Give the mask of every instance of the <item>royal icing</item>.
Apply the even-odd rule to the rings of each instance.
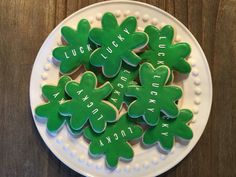
[[[59,108],[61,104],[65,102],[69,98],[65,92],[65,86],[70,80],[71,82],[71,78],[67,76],[64,76],[60,78],[58,83],[57,86],[50,85],[46,85],[42,87],[43,96],[49,101],[45,104],[36,107],[35,112],[36,117],[42,119],[46,119],[47,121],[47,129],[50,134],[54,135],[58,134],[57,133],[64,124],[66,120],[66,118],[58,113]]]
[[[176,137],[182,138],[183,139],[188,140],[192,139],[193,135],[191,128],[187,125],[190,121],[192,119],[193,115],[191,111],[187,109],[182,109],[176,119],[169,119],[165,116],[163,116],[155,127],[151,127],[145,131],[144,135],[143,136],[143,143],[147,145],[152,145],[158,142],[159,142],[162,148],[166,150],[171,150],[174,144],[175,138]]]
[[[136,32],[137,22],[135,17],[129,17],[124,20],[119,26],[115,17],[112,13],[107,12],[103,15],[102,20],[102,29],[98,28],[94,28],[90,31],[89,36],[92,41],[101,47],[97,49],[91,54],[90,61],[91,64],[97,67],[102,67],[102,71],[105,76],[110,78],[116,76],[120,70],[123,61],[132,66],[137,66],[142,59],[131,50],[147,45],[146,44],[148,41],[148,37],[145,33],[141,32]]]
[[[104,131],[106,127],[106,122],[112,122],[116,120],[118,110],[114,106],[103,99],[110,95],[113,88],[108,82],[104,84],[98,88],[96,88],[97,84],[97,79],[93,72],[88,71],[83,74],[81,78],[80,83],[73,81],[69,82],[66,86],[66,92],[72,99],[64,103],[60,106],[59,111],[62,115],[70,116],[70,124],[72,128],[76,130],[80,130],[88,120],[92,128],[95,132],[100,133]]]
[[[62,36],[63,36],[68,45],[58,47],[53,50],[53,56],[57,61],[61,62],[60,67],[60,72],[63,74],[69,74],[73,72],[78,69],[81,65],[84,65],[86,69],[88,69],[90,64],[89,61],[90,55],[93,51],[94,47],[89,40],[88,34],[89,36],[90,25],[88,21],[84,19],[83,19],[78,22],[77,30],[75,30],[66,26],[61,29]]]
[[[111,103],[119,110],[122,108],[122,104],[125,103],[127,104],[130,103],[130,98],[127,98],[125,95],[126,90],[128,86],[133,84],[135,83],[134,80],[137,76],[138,74],[138,67],[131,67],[125,64],[124,63],[119,73],[116,77],[109,79],[104,78],[106,77],[101,77],[100,82],[101,80],[101,79],[106,81],[108,80],[111,84],[113,86],[113,90],[111,94],[108,98],[108,101]]]
[[[189,63],[185,60],[189,55],[191,51],[190,45],[187,43],[179,43],[173,44],[174,30],[170,25],[165,26],[159,30],[159,29],[154,26],[150,25],[145,28],[145,32],[147,33],[149,37],[149,41],[148,45],[149,49],[144,52],[144,53],[140,55],[142,59],[148,62],[149,62],[155,67],[162,65],[165,65],[169,67],[171,71],[175,70],[181,73],[190,73],[191,69],[191,67]]]
[[[161,112],[167,115],[172,118],[175,118],[179,112],[178,108],[176,104],[176,100],[180,99],[182,95],[182,91],[179,87],[175,86],[169,86],[165,85],[168,79],[170,72],[169,68],[163,65],[158,67],[155,69],[150,63],[145,63],[140,66],[139,75],[141,86],[136,85],[132,85],[127,88],[126,96],[130,96],[138,98],[128,106],[128,113],[130,117],[136,118],[142,116],[146,123],[152,126],[157,125]]]
[[[77,136],[81,135],[82,131],[81,129],[77,130],[72,127],[71,126],[70,122],[70,118],[69,116],[66,120],[67,129],[72,136],[75,137],[79,137]]]
[[[128,115],[124,113],[117,122],[108,126],[105,131],[101,134],[97,134],[93,132],[90,128],[86,128],[84,131],[84,136],[91,141],[90,145],[89,146],[89,151],[92,156],[99,156],[104,154],[106,157],[106,164],[110,167],[112,168],[117,167],[118,162],[119,158],[122,158],[128,160],[132,160],[134,153],[132,149],[130,144],[126,141],[130,141],[138,138],[142,136],[142,128],[136,125],[131,121],[129,119]]]

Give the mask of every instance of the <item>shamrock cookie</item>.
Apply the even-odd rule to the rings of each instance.
[[[142,59],[148,62],[149,62],[155,67],[162,65],[167,65],[170,69],[171,71],[175,70],[181,73],[190,73],[191,69],[191,67],[189,63],[184,58],[188,57],[191,51],[190,45],[187,43],[179,43],[173,44],[174,30],[170,25],[165,26],[161,29],[160,30],[154,26],[150,25],[145,28],[145,32],[148,34],[149,38],[149,44],[148,42],[149,49],[144,52],[144,53],[140,55]]]
[[[160,117],[160,113],[162,112],[167,115],[171,118],[175,118],[179,113],[178,107],[175,103],[176,100],[180,99],[182,95],[182,91],[179,87],[175,86],[167,86],[165,85],[169,77],[170,71],[168,67],[164,65],[157,67],[155,70],[152,65],[148,63],[145,63],[140,66],[139,75],[141,86],[135,85],[129,86],[127,89],[126,95],[136,97],[137,99],[129,105],[128,109],[128,113],[132,118],[136,118],[142,116],[146,123],[152,126],[157,125],[158,121]]]
[[[102,67],[102,71],[105,76],[110,78],[116,76],[120,70],[122,62],[123,61],[132,66],[137,66],[142,59],[131,50],[142,47],[146,45],[148,41],[148,37],[145,33],[141,32],[136,32],[137,22],[135,17],[129,17],[124,20],[119,26],[115,17],[112,13],[107,12],[103,15],[102,20],[102,29],[98,28],[94,28],[90,31],[89,36],[92,41],[101,47],[97,49],[91,54],[90,61],[91,64],[97,67]]]
[[[108,102],[103,100],[105,98],[110,94],[112,90],[112,86],[108,82],[104,84],[100,87],[96,89],[97,83],[97,79],[93,72],[88,71],[83,74],[79,83],[72,81],[67,84],[65,89],[67,94],[73,99],[68,101],[67,101],[60,106],[59,111],[62,115],[66,116],[70,116],[70,125],[73,129],[78,130],[82,129],[85,123],[89,120],[90,124],[92,128],[96,133],[100,133],[104,131],[106,126],[106,122],[115,122],[118,112],[114,106]]]
[[[125,64],[124,63],[119,72],[119,73],[116,77],[108,79],[102,77],[103,80],[108,80],[111,84],[113,86],[113,90],[111,94],[108,98],[108,101],[111,103],[119,110],[122,108],[122,104],[124,103],[128,104],[129,102],[129,98],[126,97],[125,94],[127,87],[135,83],[134,80],[137,77],[138,73],[138,67],[131,67]]]
[[[94,47],[90,43],[88,35],[89,35],[90,25],[88,21],[84,19],[83,19],[78,23],[77,30],[75,30],[71,28],[66,26],[61,29],[61,32],[68,45],[60,47],[55,48],[53,51],[53,56],[57,61],[61,62],[60,67],[60,72],[63,74],[69,74],[73,72],[78,69],[81,65],[84,65],[86,69],[89,67],[89,59],[90,55],[92,52]]]
[[[129,115],[125,114],[121,116],[121,117],[117,122],[113,124],[108,126],[106,130],[101,134],[97,134],[93,132],[90,128],[86,128],[84,132],[85,137],[91,141],[90,145],[89,146],[89,153],[93,156],[100,156],[104,154],[106,157],[106,163],[110,168],[114,168],[117,166],[119,158],[122,158],[128,160],[132,160],[134,153],[132,149],[130,144],[126,141],[130,141],[138,138],[142,136],[142,128],[136,125],[131,121],[130,121],[128,116]]]
[[[65,92],[65,86],[70,80],[71,82],[71,78],[67,76],[62,76],[59,81],[57,86],[50,85],[46,85],[42,87],[42,91],[43,95],[48,101],[48,103],[36,107],[35,112],[36,118],[43,119],[47,119],[47,129],[50,134],[54,135],[58,134],[57,133],[64,124],[66,120],[66,118],[64,116],[60,115],[58,111],[61,104],[66,100],[68,100],[68,97]]]
[[[189,123],[193,116],[192,112],[191,111],[186,109],[182,109],[176,119],[167,119],[166,116],[163,116],[155,127],[151,127],[145,131],[144,135],[143,136],[143,143],[147,145],[152,145],[158,142],[160,143],[161,147],[165,150],[171,150],[173,146],[175,137],[179,137],[186,140],[190,140],[193,136],[193,132],[192,132],[191,128],[189,128],[187,124]]]

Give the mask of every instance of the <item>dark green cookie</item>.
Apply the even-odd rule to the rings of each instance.
[[[186,109],[182,109],[176,119],[169,119],[168,117],[164,116],[163,116],[155,127],[151,127],[145,131],[144,135],[143,136],[143,143],[147,145],[152,145],[158,142],[159,142],[162,148],[168,151],[172,149],[175,139],[175,137],[179,137],[183,139],[188,140],[192,139],[193,135],[191,128],[189,128],[187,124],[189,123],[193,116],[192,112],[190,110]]]
[[[92,54],[90,58],[90,63],[97,67],[102,67],[102,71],[105,76],[109,78],[116,76],[119,72],[123,61],[127,63],[128,65],[132,66],[136,66],[141,62],[141,58],[133,52],[133,49],[139,48],[145,46],[148,41],[148,37],[146,33],[140,32],[136,32],[137,21],[135,17],[129,17],[124,20],[119,26],[115,17],[112,13],[108,12],[103,15],[102,20],[102,29],[98,28],[93,28],[90,32],[89,36],[92,41],[101,47],[95,50]]]
[[[122,108],[122,104],[124,103],[129,104],[131,99],[125,96],[125,93],[129,85],[133,85],[135,83],[135,79],[138,75],[138,67],[131,67],[125,64],[123,64],[120,71],[119,71],[118,75],[113,78],[108,78],[108,79],[100,75],[100,79],[99,79],[101,83],[104,83],[105,81],[109,81],[113,87],[113,90],[111,94],[108,98],[108,101],[111,103],[119,110]]]
[[[138,138],[142,136],[142,128],[130,121],[128,115],[124,113],[117,122],[110,125],[106,128],[105,132],[98,134],[94,133],[91,128],[86,128],[84,132],[84,136],[91,141],[90,145],[89,146],[89,151],[92,156],[98,156],[105,155],[106,157],[106,163],[108,167],[113,168],[117,167],[118,162],[119,158],[122,158],[126,160],[132,160],[134,154],[133,150],[131,146],[127,141],[130,141]]]
[[[181,98],[182,94],[182,90],[176,86],[167,86],[166,83],[169,77],[170,71],[168,67],[164,65],[155,68],[149,63],[145,63],[140,66],[139,75],[141,86],[135,85],[128,86],[126,94],[128,96],[136,97],[137,99],[130,104],[128,108],[128,113],[130,117],[135,118],[142,116],[146,123],[152,126],[157,125],[161,112],[171,118],[175,118],[179,113],[179,111],[175,101]]]
[[[97,88],[97,80],[95,74],[87,70],[82,76],[80,82],[72,81],[67,84],[65,90],[68,95],[73,99],[67,101],[60,106],[59,111],[62,115],[70,117],[70,126],[75,130],[81,130],[88,120],[92,128],[95,132],[100,133],[104,131],[106,127],[106,122],[113,122],[116,120],[118,112],[114,106],[108,102],[103,100],[108,96],[109,96],[113,88],[108,82]]]
[[[57,133],[61,128],[64,124],[67,118],[61,115],[60,115],[58,111],[61,104],[65,102],[68,98],[67,94],[65,92],[65,86],[70,80],[71,82],[71,78],[67,76],[64,76],[60,78],[60,79],[57,86],[50,85],[46,85],[42,87],[42,91],[43,95],[48,101],[47,103],[36,107],[35,112],[36,117],[42,119],[46,119],[47,121],[47,129],[50,134],[54,135],[58,134]]]
[[[75,30],[71,28],[66,26],[61,29],[61,31],[62,35],[68,44],[68,45],[60,47],[55,48],[53,51],[53,56],[56,60],[60,62],[60,72],[63,74],[69,74],[73,72],[79,68],[80,66],[84,65],[87,70],[90,66],[89,59],[94,47],[89,40],[88,34],[89,35],[90,26],[89,22],[85,19],[82,19],[78,24],[77,29]]]
[[[169,25],[165,26],[159,30],[159,29],[154,26],[150,25],[145,28],[145,32],[148,34],[149,38],[149,44],[148,42],[149,49],[144,52],[144,53],[140,55],[141,58],[146,61],[151,63],[154,67],[157,67],[161,65],[165,65],[169,67],[171,71],[177,71],[181,73],[190,73],[191,69],[191,67],[189,63],[184,58],[188,57],[191,51],[190,45],[187,43],[179,43],[173,44],[174,31],[173,27]]]

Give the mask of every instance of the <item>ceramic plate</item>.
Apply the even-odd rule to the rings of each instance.
[[[69,167],[77,172],[87,176],[120,176],[124,177],[129,176],[156,176],[170,169],[182,160],[192,149],[196,144],[202,134],[208,120],[212,101],[212,84],[211,77],[207,61],[201,48],[195,38],[183,24],[169,14],[155,7],[146,4],[133,1],[108,1],[91,5],[76,12],[61,22],[51,33],[45,41],[40,50],[37,56],[33,67],[30,84],[30,99],[31,107],[36,126],[42,138],[48,147],[55,155],[60,160]],[[56,84],[59,78],[59,70],[58,66],[54,65],[52,61],[52,50],[57,46],[62,44],[60,30],[62,26],[68,26],[76,28],[77,24],[80,19],[85,18],[89,20],[92,27],[100,26],[102,14],[108,11],[114,13],[120,23],[126,17],[131,15],[136,17],[138,21],[138,29],[142,30],[146,25],[151,24],[161,27],[167,24],[172,25],[175,29],[175,42],[186,42],[190,44],[192,49],[191,55],[188,59],[192,66],[192,71],[187,78],[182,81],[183,92],[183,96],[180,107],[192,109],[194,113],[194,119],[190,125],[194,134],[193,139],[187,144],[183,144],[176,142],[171,152],[167,154],[163,153],[155,146],[145,149],[139,143],[133,146],[135,153],[133,160],[129,163],[120,161],[117,168],[112,171],[106,167],[104,157],[97,159],[91,158],[88,154],[88,145],[82,136],[78,138],[73,138],[68,132],[65,126],[56,137],[52,137],[47,133],[45,124],[35,120],[34,111],[35,107],[43,102],[41,90],[42,85],[47,84]]]

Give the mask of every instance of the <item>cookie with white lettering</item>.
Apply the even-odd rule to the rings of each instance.
[[[159,143],[162,149],[169,151],[171,150],[174,144],[176,136],[177,137],[185,140],[189,140],[193,138],[193,133],[191,129],[188,125],[188,124],[191,120],[193,116],[192,112],[190,110],[186,109],[182,109],[176,119],[169,119],[168,117],[164,116],[160,118],[160,120],[156,126],[152,127],[151,127],[144,132],[143,139],[143,143],[146,145],[153,145],[157,143]]]
[[[129,65],[135,67],[141,62],[141,58],[133,52],[134,49],[144,47],[148,41],[148,37],[146,33],[142,32],[136,32],[137,22],[136,18],[131,16],[126,18],[119,26],[115,16],[112,13],[108,12],[103,15],[102,20],[102,29],[98,28],[94,28],[90,30],[89,37],[93,42],[101,47],[97,49],[91,54],[90,61],[91,64],[97,67],[102,67],[102,71],[105,76],[109,78],[116,76],[119,72],[123,61]]]
[[[126,95],[138,98],[128,106],[128,113],[130,117],[135,118],[142,116],[145,121],[148,125],[153,126],[157,125],[159,119],[161,114],[161,112],[168,116],[168,117],[173,118],[177,117],[179,113],[179,110],[175,102],[182,97],[182,91],[179,87],[171,85],[166,85],[170,74],[170,71],[168,67],[164,65],[155,68],[149,63],[145,63],[140,66],[139,75],[141,86],[137,85],[132,85],[127,88]]]
[[[137,125],[134,124],[130,119],[127,114],[123,114],[118,121],[114,123],[109,125],[103,133],[99,134],[94,133],[90,128],[86,128],[84,131],[84,135],[87,139],[91,141],[89,147],[89,151],[90,155],[97,157],[104,155],[106,156],[106,163],[108,167],[112,168],[116,168],[119,160],[120,158],[126,160],[132,160],[133,156],[134,156],[134,152],[131,146],[128,142],[129,141],[140,138],[142,135],[142,128]]]
[[[42,89],[43,97],[49,101],[47,103],[36,107],[35,111],[35,115],[37,119],[43,120],[47,120],[47,131],[52,135],[56,135],[58,131],[62,128],[66,121],[66,117],[60,115],[58,111],[60,106],[64,101],[69,99],[68,95],[65,92],[65,86],[70,80],[71,82],[71,78],[67,76],[62,76],[59,80],[57,86],[51,85],[46,85],[42,87]]]
[[[145,32],[148,34],[149,38],[148,47],[150,48],[147,50],[142,54],[140,56],[143,60],[148,62],[150,63],[155,67],[157,67],[161,65],[165,65],[169,67],[171,71],[176,71],[182,73],[190,73],[191,69],[191,68],[190,64],[186,61],[186,58],[190,55],[191,51],[191,48],[189,44],[184,42],[178,43],[173,43],[174,34],[174,30],[172,26],[168,25],[167,25],[160,29],[159,29],[154,26],[150,25],[145,28]],[[171,76],[172,78],[172,73]]]
[[[138,67],[130,67],[129,65],[125,64],[123,64],[118,74],[118,75],[113,78],[105,78],[105,77],[100,75],[100,82],[109,81],[113,87],[113,90],[111,94],[108,98],[107,100],[111,103],[119,110],[123,107],[122,106],[123,103],[128,104],[130,103],[130,96],[129,98],[125,96],[125,94],[126,90],[129,85],[133,85],[135,82],[134,80],[137,78],[138,74]]]
[[[96,133],[100,133],[104,131],[106,127],[107,122],[113,122],[117,119],[118,111],[114,106],[104,99],[109,96],[113,89],[110,83],[108,81],[97,89],[97,80],[95,74],[87,70],[82,76],[80,82],[72,81],[67,84],[65,90],[66,92],[72,99],[65,102],[60,106],[59,111],[62,115],[70,117],[70,126],[75,130],[81,130],[86,122],[89,120],[89,122],[92,128]]]
[[[79,21],[76,31],[68,26],[64,26],[61,30],[62,35],[64,39],[68,44],[66,46],[62,46],[58,47],[53,50],[53,56],[56,61],[60,62],[60,72],[63,74],[70,74],[77,70],[78,69],[83,65],[87,69],[88,69],[90,64],[89,61],[90,55],[93,51],[94,47],[89,39],[90,24],[89,23],[86,19],[83,19]]]

